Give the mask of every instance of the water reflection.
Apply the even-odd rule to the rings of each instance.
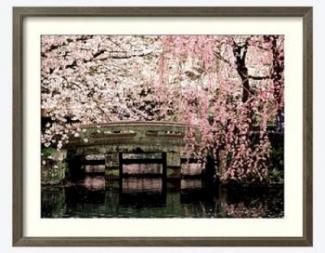
[[[180,186],[181,190],[182,190],[191,189],[189,190],[197,189],[201,189],[203,187],[202,180],[200,179],[182,179],[181,182]]]
[[[173,181],[165,181],[161,178],[149,178],[129,177],[118,180],[106,180],[104,176],[91,176],[87,175],[83,180],[66,187],[49,188],[43,187],[42,192],[42,217],[128,217],[133,218],[137,217],[141,218],[150,217],[162,218],[173,217],[197,217],[232,218],[283,217],[283,188],[263,189],[235,188],[220,189],[207,185],[200,179],[185,179]]]
[[[105,177],[103,176],[86,176],[82,185],[88,190],[92,191],[105,190]]]
[[[147,192],[152,192],[150,193],[158,192],[162,193],[163,191],[163,182],[162,178],[137,178],[127,177],[129,178],[124,178],[122,179],[122,183],[121,192],[124,193],[128,193]]]
[[[166,192],[164,183],[162,178],[146,178],[128,177],[121,180],[119,199],[119,204],[122,208],[126,208],[130,210],[136,210],[135,213],[141,213],[141,209],[146,208],[161,208],[165,207],[166,203]]]

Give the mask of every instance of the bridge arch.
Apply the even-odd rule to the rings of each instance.
[[[72,138],[67,146],[68,153],[68,157],[75,157],[82,161],[86,155],[92,155],[103,154],[105,157],[105,169],[108,171],[120,168],[121,154],[128,153],[158,153],[165,154],[166,158],[166,168],[174,169],[176,174],[180,174],[181,160],[181,154],[182,150],[185,146],[184,138],[187,125],[182,123],[168,122],[159,122],[123,121],[100,124],[82,125],[82,134],[78,137]],[[79,166],[78,161],[74,161],[75,167]]]

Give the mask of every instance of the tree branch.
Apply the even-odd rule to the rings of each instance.
[[[107,57],[104,57],[99,60],[105,60],[109,58],[114,59],[127,59],[135,57],[142,57],[152,54],[152,51],[150,51],[150,52],[138,54],[124,55],[116,55],[118,54],[112,55],[107,55]]]
[[[271,79],[271,76],[256,76],[248,75],[248,79],[258,80],[262,80]]]
[[[214,51],[214,56],[215,54],[216,58],[226,63],[230,66],[232,66],[231,62],[223,57],[224,56],[221,56],[220,52]]]

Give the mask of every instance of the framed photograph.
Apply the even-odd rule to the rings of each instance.
[[[51,7],[13,7],[13,246],[312,246],[312,7]]]

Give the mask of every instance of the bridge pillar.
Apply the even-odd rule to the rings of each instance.
[[[119,177],[119,159],[118,152],[114,152],[116,153],[109,153],[105,154],[105,175],[109,177]]]
[[[167,178],[180,178],[181,176],[181,158],[180,151],[176,150],[172,150],[174,151],[168,151],[166,154],[167,172]]]
[[[119,166],[119,161],[118,154],[117,152],[115,153],[109,153],[105,155],[105,163],[106,167],[111,168],[118,168]]]
[[[167,167],[180,167],[181,165],[181,161],[180,152],[177,152],[173,151],[171,152],[167,152]]]

